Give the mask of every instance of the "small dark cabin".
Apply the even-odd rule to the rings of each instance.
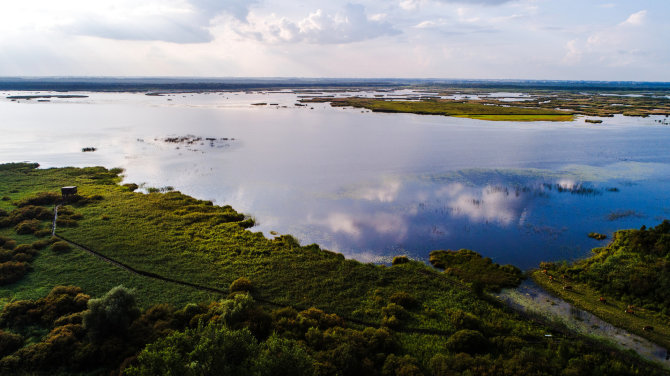
[[[62,195],[64,198],[67,197],[72,196],[77,194],[77,187],[75,186],[65,186],[67,187],[62,187],[61,190]]]

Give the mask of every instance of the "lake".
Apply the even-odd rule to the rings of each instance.
[[[88,98],[50,98],[48,102],[6,99],[10,95],[35,93],[0,92],[0,162],[33,161],[44,167],[99,165],[124,168],[126,182],[144,183],[144,188],[170,186],[191,196],[229,205],[257,219],[256,231],[294,235],[303,244],[314,243],[365,262],[389,262],[392,256],[404,254],[423,261],[434,249],[472,249],[500,263],[511,263],[525,269],[535,267],[539,262],[587,257],[591,248],[606,244],[586,237],[589,232],[611,233],[617,229],[653,226],[670,216],[670,127],[656,122],[660,117],[639,118],[618,116],[603,119],[603,124],[587,124],[582,117],[573,122],[491,122],[451,117],[374,113],[359,109],[332,108],[327,104],[295,105],[301,93],[284,92],[254,92],[196,93],[149,96],[139,93],[84,93]],[[512,101],[527,98],[519,94],[491,93]],[[414,93],[403,91],[394,93],[358,92],[362,95],[408,95]],[[82,152],[83,147],[96,147],[96,152]],[[185,140],[166,139],[191,135]]]

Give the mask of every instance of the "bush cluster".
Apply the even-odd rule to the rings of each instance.
[[[6,227],[15,226],[20,223],[27,220],[37,220],[41,221],[45,220],[49,220],[53,218],[53,212],[50,210],[41,206],[28,205],[28,206],[19,207],[13,210],[6,216],[0,217],[0,227]]]
[[[24,199],[18,202],[17,205],[19,207],[23,207],[31,205],[37,206],[41,206],[54,205],[61,202],[62,198],[61,193],[51,192],[40,192],[33,196]]]
[[[503,288],[508,287],[515,287],[519,285],[524,277],[520,269],[512,265],[501,265],[492,262],[490,258],[484,257],[473,251],[465,249],[455,251],[447,250],[431,251],[429,259],[430,263],[435,267],[440,269],[444,269],[446,273],[454,276],[462,280],[473,284],[473,289],[479,289],[483,288],[493,291],[498,291]]]

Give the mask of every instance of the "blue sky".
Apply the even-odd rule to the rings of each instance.
[[[388,0],[333,1],[241,0],[60,0],[22,0],[0,4],[0,76],[79,75],[112,76],[313,77],[364,77],[627,80],[670,81],[670,23],[670,0],[616,1],[606,0]]]

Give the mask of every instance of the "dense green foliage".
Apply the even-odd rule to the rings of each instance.
[[[158,370],[174,369],[180,372],[217,372],[242,365],[249,374],[298,366],[297,372],[321,375],[372,375],[457,374],[466,371],[473,375],[560,374],[663,374],[660,370],[622,352],[612,360],[610,347],[564,335],[560,328],[554,328],[553,337],[544,337],[549,328],[533,317],[521,317],[487,295],[481,296],[458,280],[464,276],[441,273],[423,263],[407,260],[389,267],[359,263],[314,245],[302,246],[291,235],[269,239],[248,229],[254,222],[226,205],[221,207],[174,192],[143,194],[119,185],[119,171],[100,168],[39,170],[33,165],[0,165],[0,196],[10,197],[0,203],[7,217],[16,210],[32,207],[34,212],[51,211],[50,204],[18,206],[20,202],[58,190],[60,186],[77,185],[82,196],[62,212],[77,225],[58,227],[57,234],[146,274],[140,275],[104,261],[73,245],[69,252],[57,253],[48,248],[52,241],[32,234],[18,234],[12,225],[0,229],[3,256],[13,263],[14,252],[33,257],[29,265],[33,268],[19,280],[0,287],[0,329],[7,335],[7,354],[0,359],[2,370],[32,373],[60,370],[65,373],[125,370],[130,374],[150,374]],[[491,273],[498,287],[513,282],[516,270],[470,255],[456,258],[460,269]],[[233,360],[227,354],[237,339],[244,338],[254,353],[244,352]],[[212,358],[208,347],[227,361]],[[50,220],[46,218],[37,218],[45,228]],[[65,283],[81,287],[56,287]],[[134,292],[115,287],[122,284]],[[485,286],[497,286],[485,280]]]
[[[572,264],[550,263],[543,263],[541,267],[557,274],[563,274],[576,281],[586,283],[606,296],[621,300],[629,304],[670,315],[670,221],[667,220],[653,228],[636,230],[625,230],[616,232],[611,243],[605,247],[593,249],[594,255],[588,259],[576,261]]]
[[[490,290],[497,291],[505,287],[517,287],[523,278],[521,270],[511,265],[501,265],[492,262],[491,258],[483,257],[472,250],[462,249],[457,251],[445,250],[434,251],[430,253],[430,263],[437,268],[444,269],[445,273],[451,275],[455,276],[462,280],[473,284],[473,288],[478,288],[483,287]]]

